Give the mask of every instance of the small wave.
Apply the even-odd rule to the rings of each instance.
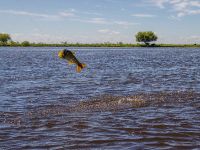
[[[6,112],[1,112],[0,116],[1,120],[0,121],[3,123],[9,124],[13,124],[17,125],[27,121],[47,118],[53,116],[64,114],[75,113],[80,113],[84,112],[86,113],[93,112],[118,111],[126,109],[146,107],[150,106],[154,107],[171,106],[176,106],[185,103],[194,107],[199,107],[200,93],[198,93],[191,91],[186,91],[178,92],[180,91],[176,92],[168,92],[146,93],[141,93],[136,95],[128,96],[122,96],[104,95],[87,100],[77,102],[70,105],[52,105],[36,107],[26,110],[28,111],[23,114],[19,114]]]

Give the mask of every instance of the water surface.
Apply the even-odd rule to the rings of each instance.
[[[74,65],[67,65],[66,61],[62,60],[57,57],[57,52],[62,48],[8,48],[0,47],[0,54],[0,149],[92,149],[189,149],[200,148],[200,60],[200,50],[196,48],[133,48],[129,49],[93,48],[70,48],[76,52],[76,56],[83,62],[87,64],[87,68],[80,73],[76,73],[76,69]]]

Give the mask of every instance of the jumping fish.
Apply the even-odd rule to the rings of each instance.
[[[67,60],[69,64],[76,64],[77,65],[76,70],[77,72],[81,72],[82,69],[86,67],[86,64],[82,63],[80,63],[78,59],[75,57],[75,53],[74,53],[69,50],[66,49],[59,51],[58,56],[59,58],[66,59]]]

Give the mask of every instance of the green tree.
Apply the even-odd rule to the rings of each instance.
[[[17,46],[17,42],[11,40],[6,44],[9,46]]]
[[[0,33],[0,42],[2,45],[6,45],[9,40],[11,40],[11,38],[9,34],[4,33]]]
[[[30,42],[26,41],[24,41],[20,44],[24,47],[26,47],[31,45]]]
[[[159,38],[155,35],[155,33],[151,31],[147,31],[145,32],[139,32],[135,35],[137,43],[138,42],[143,42],[147,45],[149,45],[150,42],[155,41]]]

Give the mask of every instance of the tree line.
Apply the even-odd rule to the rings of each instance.
[[[124,43],[120,42],[116,43],[104,42],[106,43],[95,43],[91,44],[85,43],[69,43],[65,42],[57,44],[38,43],[30,43],[29,41],[17,42],[16,42],[12,40],[10,35],[6,33],[0,33],[0,46],[21,46],[25,47],[29,46],[38,47],[48,46],[57,47],[148,47],[150,46],[155,47],[153,46],[160,47],[177,47],[175,46],[184,47],[189,47],[193,46],[195,47],[200,46],[199,44],[195,44],[191,45],[183,44],[182,45],[178,44],[152,44],[151,42],[157,41],[158,37],[157,36],[154,32],[150,31],[147,31],[143,32],[138,32],[135,36],[137,42],[140,42],[136,44]]]
[[[34,45],[34,44],[27,41],[21,42],[22,43],[12,41],[10,35],[5,33],[0,33],[0,45],[5,46],[19,45],[20,46],[29,46]],[[157,40],[157,36],[151,31],[147,32],[138,32],[138,34],[136,36],[136,41],[139,42],[143,42],[146,44],[144,45],[149,45],[150,42],[155,41]],[[105,45],[111,45],[111,46],[115,44],[113,44],[108,42],[106,43],[100,43],[102,46],[102,44]],[[125,45],[122,42],[118,42],[117,45],[120,46]],[[65,44],[66,45],[70,43],[62,43],[63,46]],[[38,45],[42,45],[42,43],[37,43]],[[95,45],[100,46],[100,45],[96,43]],[[78,45],[78,43],[75,43],[75,45]]]

